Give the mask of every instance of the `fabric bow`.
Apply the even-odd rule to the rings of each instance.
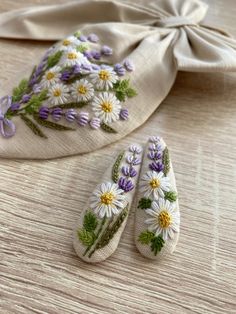
[[[118,133],[109,135],[97,129],[96,133],[85,128],[75,132],[59,133],[51,133],[45,146],[45,140],[40,138],[33,141],[31,132],[21,126],[14,138],[14,152],[9,143],[4,143],[4,149],[0,150],[0,156],[24,158],[51,158],[89,152],[118,140],[143,124],[156,109],[169,92],[175,80],[178,71],[205,72],[223,72],[236,70],[236,41],[230,37],[223,31],[201,24],[209,7],[200,0],[140,0],[134,1],[80,0],[62,4],[38,6],[13,11],[0,14],[0,37],[40,40],[55,40],[62,39],[69,34],[79,30],[86,35],[93,33],[99,36],[100,40],[113,48],[112,63],[118,63],[127,58],[131,59],[136,66],[136,70],[132,75],[132,83],[138,92],[138,96],[128,101],[127,107],[130,119],[127,123],[116,121],[114,126]]]
[[[12,98],[9,96],[5,96],[0,99],[0,132],[3,137],[7,138],[12,137],[15,133],[16,129],[15,125],[12,121],[5,117],[5,115],[7,111],[10,107],[12,102]]]

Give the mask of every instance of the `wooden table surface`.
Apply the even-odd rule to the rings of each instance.
[[[236,207],[236,74],[215,74],[179,73],[177,80],[171,92],[152,117],[140,128],[119,142],[99,150],[90,154],[48,161],[32,161],[0,160],[0,179],[0,314],[31,313],[53,313],[57,314],[82,313],[96,314],[115,313],[129,314],[138,313],[166,314],[203,313],[236,313]],[[161,263],[146,260],[138,252],[134,245],[133,234],[134,206],[118,248],[114,255],[104,262],[97,265],[86,264],[77,258],[72,246],[72,230],[86,199],[106,168],[105,163],[110,163],[114,152],[134,141],[144,143],[148,135],[160,134],[170,146],[179,192],[181,212],[181,231],[179,243],[174,254]],[[24,64],[26,54],[28,64],[33,63],[33,52],[37,49],[44,50],[47,44],[18,41],[0,40],[0,82],[10,81],[16,69]],[[235,0],[209,0],[210,8],[206,21],[210,24],[224,28],[236,36],[236,9]],[[32,4],[65,2],[54,0],[0,0],[0,12],[23,7]],[[97,169],[95,177],[93,168]]]

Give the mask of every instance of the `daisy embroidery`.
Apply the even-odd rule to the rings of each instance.
[[[42,78],[41,85],[44,88],[48,88],[54,84],[59,82],[60,80],[60,74],[61,68],[59,66],[55,66],[50,69],[51,70],[46,71]]]
[[[116,83],[116,82],[118,78],[116,74],[112,69],[113,68],[106,67],[100,69],[94,73],[93,72],[90,76],[93,84],[94,83],[95,84],[97,88],[102,90],[103,89],[107,90],[110,88],[112,88],[114,83]]]
[[[164,197],[164,192],[166,192],[170,191],[170,181],[168,177],[165,177],[163,172],[161,172],[157,173],[153,171],[149,171],[141,178],[140,191],[145,193],[144,196],[147,197],[153,196],[155,198],[153,199],[158,199],[160,195],[160,197]]]
[[[77,51],[76,50],[76,49],[69,48],[69,49],[65,51],[63,55],[61,60],[61,64],[63,64],[63,66],[73,66],[77,64],[80,65],[84,64],[88,64],[89,62],[85,56],[81,53]]]
[[[65,51],[69,49],[70,48],[75,48],[82,43],[74,36],[70,36],[68,37],[61,42],[60,43],[59,49],[57,50],[61,51]]]
[[[92,109],[97,117],[101,119],[104,123],[108,123],[108,124],[119,119],[120,109],[121,111],[121,106],[119,101],[114,95],[110,93],[104,92],[105,93],[101,93],[98,97],[94,97],[92,105]]]
[[[151,216],[151,218],[146,219],[145,222],[148,226],[148,230],[155,233],[156,236],[161,235],[164,240],[165,241],[169,239],[173,239],[174,235],[175,232],[179,232],[180,217],[179,212],[175,210],[175,205],[167,200],[160,198],[156,203],[155,200],[152,204],[152,208],[146,209],[145,211],[147,214]]]
[[[71,94],[74,100],[78,102],[83,101],[88,101],[93,97],[94,93],[93,85],[86,80],[84,79],[82,79],[78,81],[71,86]]]
[[[118,215],[120,212],[125,206],[125,200],[124,202],[125,197],[123,194],[123,190],[121,190],[117,184],[114,184],[110,182],[105,182],[107,183],[102,183],[93,193],[90,206],[94,211],[100,218],[107,217],[111,217],[114,215]]]
[[[55,105],[63,104],[68,102],[70,97],[69,93],[69,89],[66,85],[62,84],[58,83],[60,84],[56,84],[52,87],[48,89],[48,95],[50,104]]]

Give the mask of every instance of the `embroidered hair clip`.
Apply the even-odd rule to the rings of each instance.
[[[126,224],[130,208],[132,203],[139,174],[140,165],[142,160],[142,148],[138,145],[131,145],[128,150],[120,153],[113,164],[107,170],[100,184],[96,187],[84,209],[76,227],[74,234],[74,248],[79,257],[88,262],[93,263],[102,261],[109,257],[117,248],[119,241]]]
[[[159,259],[173,252],[177,243],[179,235],[180,216],[176,185],[172,164],[170,158],[168,149],[163,139],[156,137],[151,137],[148,142],[144,156],[142,165],[137,198],[138,202],[135,221],[135,239],[136,245],[141,254],[150,259]]]

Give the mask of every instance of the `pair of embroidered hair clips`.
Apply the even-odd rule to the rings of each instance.
[[[74,247],[76,252],[80,258],[87,262],[94,263],[103,261],[107,258],[115,251],[117,247],[126,224],[131,205],[134,199],[135,191],[137,186],[136,208],[135,219],[135,242],[138,249],[143,256],[152,259],[157,259],[167,255],[173,252],[178,241],[180,218],[179,207],[175,179],[168,149],[163,139],[156,137],[151,137],[148,142],[144,152],[140,145],[132,144],[127,150],[120,153],[112,165],[108,168],[103,177],[100,184],[96,187],[84,209],[79,220],[74,233]]]

